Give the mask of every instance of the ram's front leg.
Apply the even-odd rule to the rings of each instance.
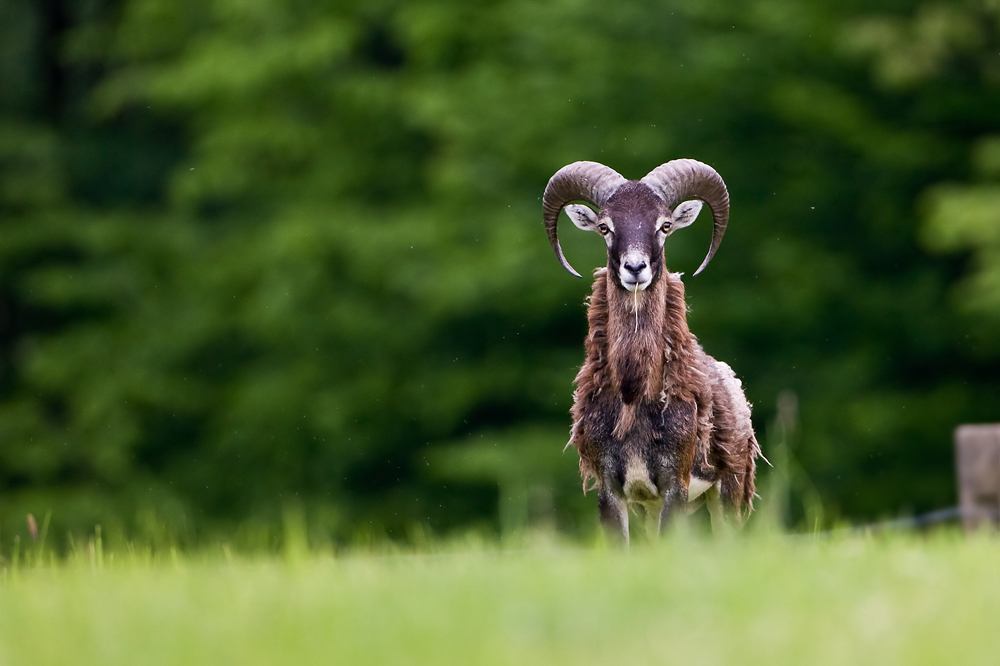
[[[605,531],[610,541],[629,545],[629,532],[627,504],[623,496],[615,491],[610,483],[604,482],[601,487],[598,496],[598,504],[600,520]]]
[[[663,501],[659,516],[659,532],[667,527],[676,513],[688,503],[688,487],[694,460],[697,432],[696,405],[692,402],[671,401],[663,410],[663,422],[662,463],[656,479],[657,489]]]
[[[681,483],[672,484],[669,489],[663,493],[663,502],[660,510],[657,528],[659,533],[669,526],[673,519],[687,503],[687,488]]]

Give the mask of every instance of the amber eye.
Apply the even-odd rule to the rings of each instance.
[[[667,221],[662,225],[661,229],[665,234],[670,229],[672,225],[672,221]]]
[[[602,223],[598,225],[598,230],[602,235],[606,235],[610,231],[609,227],[606,224]]]

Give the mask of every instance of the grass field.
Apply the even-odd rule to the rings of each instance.
[[[79,557],[56,566],[6,567],[0,575],[0,665],[83,664],[687,664],[1000,664],[1000,539],[946,533],[933,536],[821,539],[747,535],[717,540],[679,535],[630,551],[573,547],[539,539],[506,550],[486,545],[454,544],[424,554],[298,554],[252,558],[229,557],[222,550],[182,556],[127,552]]]

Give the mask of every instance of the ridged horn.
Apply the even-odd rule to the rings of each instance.
[[[563,167],[551,177],[544,191],[542,202],[544,223],[549,240],[562,266],[570,273],[577,277],[581,277],[568,262],[561,249],[557,234],[557,225],[559,213],[566,204],[576,200],[583,200],[601,209],[613,193],[627,180],[612,169],[599,163],[588,161],[578,161]]]
[[[696,198],[705,202],[712,210],[714,225],[711,245],[707,255],[699,268],[693,274],[698,275],[709,263],[720,244],[727,226],[729,215],[729,195],[723,179],[711,166],[692,159],[677,159],[666,163],[653,170],[641,180],[663,198],[668,207],[672,210],[681,201],[691,198]]]

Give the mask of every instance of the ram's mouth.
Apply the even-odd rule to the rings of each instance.
[[[652,280],[634,281],[629,281],[623,280],[622,283],[625,289],[631,292],[643,291],[648,287]]]

